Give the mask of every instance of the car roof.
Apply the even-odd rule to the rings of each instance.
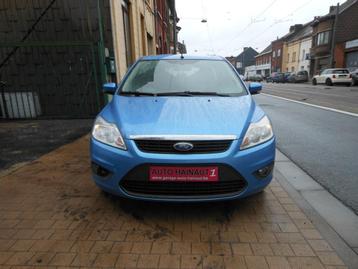
[[[143,56],[140,60],[184,60],[225,60],[225,58],[220,56],[208,56],[192,55],[182,54],[184,55],[176,54],[161,54],[159,55]]]

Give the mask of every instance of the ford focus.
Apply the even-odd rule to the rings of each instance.
[[[98,115],[93,126],[90,144],[93,179],[98,186],[106,192],[126,198],[151,201],[212,201],[238,199],[261,191],[270,183],[275,159],[275,139],[269,118],[253,99],[252,95],[261,92],[261,84],[257,83],[245,84],[233,66],[223,58],[214,56],[210,57],[202,57],[182,55],[159,55],[143,57],[134,64],[119,84],[109,83],[104,85],[104,92],[113,95],[111,100]]]

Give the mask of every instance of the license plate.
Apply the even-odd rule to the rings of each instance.
[[[164,166],[150,166],[149,173],[149,181],[172,182],[216,182],[219,180],[218,171],[218,166],[192,167],[186,167]]]

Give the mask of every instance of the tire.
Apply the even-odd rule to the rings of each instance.
[[[348,87],[352,86],[351,85],[351,83],[345,85]]]
[[[312,82],[313,85],[317,85],[317,80],[315,79],[313,79]]]
[[[328,78],[328,80],[327,78],[325,84],[328,86],[332,86],[333,84],[331,80],[331,79]]]

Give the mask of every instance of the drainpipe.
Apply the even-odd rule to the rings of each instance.
[[[335,60],[334,56],[336,41],[336,30],[338,21],[339,13],[339,3],[337,3],[336,11],[333,28],[332,32],[331,45],[331,51],[330,64],[331,68],[334,68],[335,66]]]
[[[101,81],[100,85],[101,89],[104,82],[105,83],[107,79],[106,77],[107,71],[106,73],[105,56],[105,49],[104,40],[103,25],[101,8],[100,3],[101,0],[97,0],[97,10],[98,22],[99,34],[98,49],[99,65],[100,77]],[[105,95],[105,101],[106,103],[110,100],[109,99],[108,95]],[[97,90],[100,91],[100,89]]]
[[[177,52],[177,33],[176,29],[177,21],[177,17],[175,5],[175,0],[173,0],[173,16],[174,20],[173,25],[173,30],[174,38],[173,36],[174,48],[174,54],[178,53]]]

